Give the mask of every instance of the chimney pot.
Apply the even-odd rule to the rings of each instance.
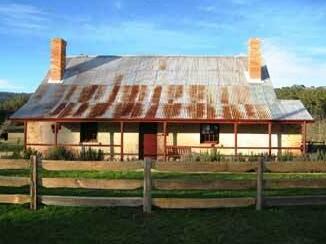
[[[248,68],[249,78],[253,80],[261,80],[261,67],[262,63],[261,54],[261,43],[260,39],[256,38],[252,38],[249,40],[248,59]]]
[[[60,38],[53,38],[51,42],[51,54],[50,75],[50,81],[48,82],[56,83],[60,82],[63,79],[64,75],[65,68],[66,62],[66,41]]]

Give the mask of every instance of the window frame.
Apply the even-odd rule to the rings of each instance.
[[[98,141],[98,123],[96,122],[82,122],[84,123],[80,123],[80,143],[97,143]],[[95,137],[94,135],[95,133]]]
[[[205,143],[218,144],[219,142],[220,127],[219,124],[200,124],[200,143]],[[206,127],[208,126],[210,127],[207,133],[202,133],[204,132],[204,128],[202,127]]]

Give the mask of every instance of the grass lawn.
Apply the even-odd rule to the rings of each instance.
[[[39,173],[40,177],[60,177],[83,178],[106,179],[143,179],[143,171],[105,171],[107,170],[99,171],[54,171],[40,170]],[[152,172],[152,177],[156,179],[179,179],[200,180],[218,180],[216,179],[225,180],[256,180],[256,172],[239,172],[241,173],[233,172],[202,173],[190,173],[168,172]],[[326,173],[264,173],[264,179],[326,179]],[[29,170],[0,170],[0,176],[29,176]]]
[[[35,212],[28,210],[25,206],[0,205],[0,243],[126,243],[206,243],[318,243],[324,243],[326,236],[325,228],[326,224],[326,207],[297,207],[268,209],[258,212],[251,208],[200,210],[166,210],[154,209],[152,216],[144,216],[140,208],[105,208],[67,207],[44,207]]]
[[[203,210],[170,210],[154,209],[152,216],[144,216],[141,208],[129,208],[125,207],[113,208],[67,207],[43,206],[37,211],[28,210],[28,206],[6,205],[0,205],[0,243],[126,243],[219,243],[323,243],[326,238],[326,207],[289,207],[271,208],[258,212],[253,207]],[[189,197],[193,198],[244,197],[254,197],[256,193],[255,189],[243,190],[178,190],[166,191],[153,189],[152,197]],[[143,172],[79,171],[63,171],[59,172],[42,170],[40,174],[44,177],[68,177],[114,179],[143,179]],[[142,196],[142,189],[134,190],[99,190],[59,188],[53,189],[39,188],[40,194],[55,195],[88,196]],[[218,173],[200,174],[166,173],[153,172],[153,177],[157,179],[195,179],[201,181],[219,179],[237,180],[256,179],[256,173]],[[326,173],[266,173],[264,178],[273,179],[326,179]],[[264,191],[264,195],[301,195],[326,194],[326,189],[277,189]],[[29,187],[12,188],[6,187],[0,187],[0,193],[29,193]],[[21,176],[28,176],[29,172],[25,170],[0,170],[0,175]]]

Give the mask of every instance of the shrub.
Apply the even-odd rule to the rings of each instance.
[[[205,151],[207,152],[200,153],[199,156],[201,162],[206,162],[210,161],[211,158],[209,152]]]
[[[206,151],[207,152],[195,153],[195,152],[185,155],[182,157],[182,161],[199,162],[197,161],[204,162],[215,162],[220,161],[225,158],[218,152],[216,148],[212,148],[210,152]]]
[[[316,151],[304,154],[303,156],[298,157],[299,160],[308,161],[326,161],[326,150],[322,148],[317,148]]]
[[[33,155],[39,156],[37,157],[42,157],[42,154],[36,150],[31,148],[27,148],[27,149],[23,151],[23,158],[26,159],[31,159],[29,158]]]
[[[251,153],[252,154],[248,155],[247,160],[249,162],[256,162],[260,159],[261,155],[259,154],[255,154],[251,152]]]
[[[23,145],[16,144],[2,143],[0,141],[0,150],[1,152],[12,151],[16,151],[16,150],[18,151],[23,150]]]
[[[75,160],[76,158],[75,154],[71,151],[67,149],[64,147],[56,147],[51,149],[50,149],[46,157],[47,159],[54,160]]]
[[[216,148],[212,148],[210,154],[210,161],[212,162],[216,161],[220,161],[220,153],[218,152]]]
[[[294,158],[293,153],[289,152],[284,152],[286,153],[279,153],[277,157],[278,161],[293,161]]]
[[[104,160],[104,152],[100,149],[97,150],[93,149],[90,147],[87,149],[84,148],[86,147],[82,147],[81,151],[79,155],[78,159],[84,161],[99,161]]]
[[[182,161],[189,162],[196,162],[200,161],[200,154],[198,153],[192,152],[192,153],[184,155],[185,156],[181,157]]]
[[[316,155],[317,160],[326,161],[326,150],[318,149]]]
[[[8,154],[1,155],[1,159],[20,159],[22,158],[21,153],[20,151],[13,151],[12,153],[8,152]]]

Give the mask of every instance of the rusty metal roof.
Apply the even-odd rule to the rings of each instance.
[[[244,120],[313,120],[300,101],[290,100],[277,100],[266,66],[262,67],[262,81],[258,83],[251,83],[246,79],[247,65],[247,57],[198,57],[176,56],[99,56],[93,57],[81,56],[68,58],[63,82],[59,84],[48,83],[48,75],[43,81],[29,101],[12,116],[13,119],[36,118],[75,119],[88,119],[92,118],[109,119],[190,119],[203,120],[207,119]]]

